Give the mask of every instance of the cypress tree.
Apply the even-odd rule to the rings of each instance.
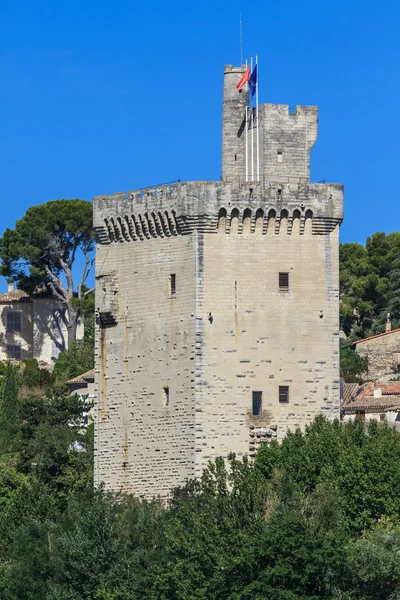
[[[17,369],[9,362],[7,366],[5,377],[0,394],[0,451],[4,453],[12,452],[14,448],[14,441],[19,429],[18,386],[17,373]]]

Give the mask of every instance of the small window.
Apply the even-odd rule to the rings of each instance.
[[[21,360],[21,347],[22,346],[18,345],[7,344],[7,354],[10,359],[19,360]]]
[[[176,293],[176,274],[170,274],[170,295],[175,295]]]
[[[279,275],[279,290],[282,291],[288,291],[289,289],[289,273],[287,272],[280,272]]]
[[[279,402],[282,403],[288,403],[289,401],[289,386],[279,386]]]
[[[162,397],[163,395],[163,404],[164,406],[168,406],[169,404],[169,400],[170,396],[169,391],[169,386],[163,386]]]
[[[386,415],[384,414],[380,414],[380,422],[384,422],[386,417]]]
[[[260,391],[253,391],[252,394],[252,414],[255,416],[260,416],[262,413],[262,392]]]
[[[282,163],[283,161],[283,155],[282,151],[278,151],[277,154],[277,161],[278,163]]]
[[[7,333],[20,333],[21,331],[22,314],[21,311],[8,311],[7,314]]]
[[[357,411],[355,415],[355,420],[358,420],[365,421],[365,411]]]

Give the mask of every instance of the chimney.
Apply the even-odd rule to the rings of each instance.
[[[8,282],[8,292],[10,292],[14,291],[14,282]]]

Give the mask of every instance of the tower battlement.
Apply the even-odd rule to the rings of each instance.
[[[229,222],[232,214],[236,211],[240,217],[247,213],[253,221],[262,217],[263,225],[261,230],[266,232],[268,219],[273,215],[278,224],[282,214],[287,215],[290,223],[295,217],[303,223],[307,214],[312,220],[314,234],[328,233],[343,220],[343,186],[336,184],[294,184],[278,182],[271,183],[266,186],[261,183],[242,183],[234,184],[222,182],[190,182],[144,189],[94,198],[95,214],[94,224],[100,245],[115,242],[126,242],[180,234],[188,234],[198,229],[212,233],[218,231],[218,223],[221,211],[225,211]]]
[[[255,179],[255,169],[248,168],[246,177],[246,155],[249,164],[250,157],[257,153],[257,143],[254,131],[259,126],[259,179],[266,182],[273,180],[306,183],[310,181],[310,154],[318,135],[318,106],[296,106],[295,111],[290,111],[289,105],[261,104],[258,109],[258,124],[254,108],[246,110],[249,103],[249,93],[243,89],[239,93],[236,86],[245,72],[246,67],[234,67],[227,65],[224,70],[223,109],[222,144],[222,180],[227,181],[244,180],[251,181]]]

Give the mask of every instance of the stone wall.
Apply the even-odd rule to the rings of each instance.
[[[228,64],[224,70],[222,143],[222,181],[260,181],[267,183],[274,181],[290,183],[307,183],[310,179],[310,154],[318,135],[318,108],[314,106],[296,106],[292,111],[288,105],[261,104],[258,111],[259,137],[258,143],[259,151],[259,175],[257,179],[257,112],[255,108],[245,108],[250,102],[246,84],[239,93],[236,86],[245,71],[245,67],[238,68]],[[246,176],[246,146],[247,148],[247,179]]]
[[[96,482],[104,481],[110,489],[123,489],[148,496],[168,493],[172,487],[201,472],[209,459],[230,452],[254,455],[257,445],[275,437],[281,439],[288,427],[305,426],[319,411],[331,418],[339,415],[338,320],[338,226],[342,217],[342,186],[310,184],[237,185],[224,183],[185,183],[94,199],[95,228],[98,236],[96,309],[98,313],[96,356],[98,401],[95,414]],[[252,391],[262,391],[262,415],[252,416]],[[278,398],[280,385],[289,385],[290,400],[285,405]],[[279,272],[289,272],[289,290],[279,290]],[[175,274],[175,294],[170,289],[170,274]],[[169,404],[165,407],[165,387],[169,395]]]
[[[396,368],[400,365],[400,330],[394,330],[394,331],[375,336],[360,342],[353,345],[359,355],[368,359],[368,379],[385,379],[394,377]]]
[[[21,347],[21,360],[32,357],[32,350],[33,334],[32,330],[33,314],[33,304],[29,301],[17,301],[13,302],[5,303],[0,304],[0,361],[8,360],[7,345],[15,345]],[[21,313],[21,332],[7,333],[7,314],[10,310]]]

